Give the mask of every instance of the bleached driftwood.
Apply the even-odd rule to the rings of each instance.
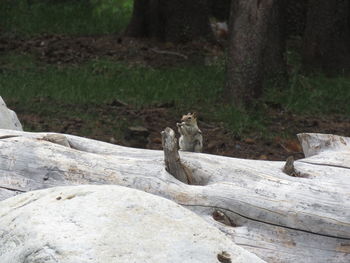
[[[28,191],[56,186],[80,184],[115,184],[133,188],[164,197],[192,210],[212,224],[228,234],[234,242],[268,262],[350,262],[350,150],[342,142],[348,143],[349,139],[330,135],[308,134],[300,135],[305,152],[313,152],[307,147],[313,147],[318,149],[315,155],[294,162],[294,168],[306,177],[293,177],[283,173],[284,162],[279,162],[238,159],[205,154],[181,152],[180,156],[182,161],[190,170],[198,185],[188,185],[177,180],[165,170],[163,152],[150,150],[128,148],[70,135],[65,135],[71,147],[62,146],[42,139],[47,133],[29,133],[6,130],[0,130],[0,148],[0,198],[4,199],[19,193]],[[334,145],[341,142],[343,146],[340,151]],[[321,143],[331,137],[328,143]],[[19,137],[8,137],[16,134]],[[218,214],[223,219],[218,220]]]
[[[118,263],[143,262],[156,263],[168,262],[191,263],[216,262],[224,252],[227,256],[228,262],[246,263],[255,262],[264,263],[258,257],[235,244],[217,228],[210,226],[198,216],[169,200],[134,189],[112,185],[87,185],[71,187],[58,187],[26,193],[0,202],[0,263],[36,263],[40,262],[45,263]]]
[[[15,112],[7,108],[7,107],[4,101],[0,95],[0,129],[10,129],[23,131],[21,123],[19,121]]]

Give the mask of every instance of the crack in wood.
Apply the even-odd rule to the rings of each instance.
[[[285,226],[260,220],[249,217],[229,209],[215,206],[203,205],[196,205],[177,203],[185,207],[197,207],[212,208],[218,210],[224,210],[230,212],[239,216],[246,219],[250,220],[254,222],[257,222],[269,225],[293,230],[316,235],[319,236],[334,238],[345,240],[350,240],[350,238],[330,235],[317,233],[310,231],[299,229],[287,226]],[[232,220],[227,214],[226,215]]]
[[[0,139],[4,139],[16,137],[22,137],[19,135],[2,135],[4,136],[0,136]]]
[[[2,186],[0,186],[1,189],[3,189],[11,191],[15,191],[23,193],[27,192],[28,191],[17,189],[18,188],[13,188]]]
[[[298,160],[297,162],[308,164],[312,165],[323,166],[333,167],[337,168],[350,169],[350,167],[340,165],[330,164],[329,164],[313,163],[309,161],[304,161]]]

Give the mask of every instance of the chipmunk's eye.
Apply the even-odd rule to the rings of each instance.
[[[191,117],[188,117],[189,120],[191,120]]]

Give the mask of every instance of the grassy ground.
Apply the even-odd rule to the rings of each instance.
[[[132,1],[120,0],[99,1],[95,0],[90,1],[86,0],[61,1],[47,0],[2,0],[0,4],[0,23],[2,28],[8,33],[29,37],[44,33],[55,34],[69,34],[78,35],[101,34],[113,34],[118,33],[124,29],[129,20],[132,9]]]
[[[132,66],[105,58],[89,61],[80,65],[49,65],[39,61],[33,55],[21,55],[10,53],[1,57],[0,62],[2,70],[0,81],[0,94],[6,99],[14,99],[19,100],[23,103],[31,103],[32,99],[48,97],[59,102],[82,104],[92,103],[97,104],[106,103],[114,99],[118,99],[138,107],[145,107],[158,104],[173,104],[178,111],[189,109],[199,111],[205,116],[218,121],[224,121],[229,128],[237,133],[242,133],[251,128],[264,129],[263,115],[267,104],[273,104],[285,110],[305,115],[311,115],[318,114],[325,115],[334,113],[348,115],[350,114],[350,79],[343,76],[329,78],[323,75],[307,76],[296,74],[291,77],[290,88],[283,91],[267,89],[265,98],[258,106],[259,111],[245,112],[239,111],[228,105],[224,106],[220,103],[224,82],[224,67],[216,65],[211,66],[197,65],[182,67],[160,68],[154,68],[139,66]]]
[[[121,136],[123,128],[131,124],[139,124],[137,118],[131,121],[122,117],[118,119],[118,126],[113,123],[114,131],[107,128],[101,128],[101,114],[91,109],[110,104],[113,100],[121,100],[130,105],[135,109],[150,108],[161,105],[169,105],[171,114],[175,116],[188,111],[197,110],[205,122],[226,127],[233,135],[241,137],[258,136],[264,139],[272,135],[293,136],[295,131],[277,131],[273,134],[269,128],[276,120],[276,116],[270,116],[271,108],[281,113],[295,114],[303,117],[314,116],[321,118],[334,115],[347,117],[350,113],[350,77],[343,75],[330,77],[320,74],[306,76],[300,70],[300,59],[296,51],[288,54],[291,71],[289,87],[281,91],[267,87],[263,98],[254,109],[243,111],[238,110],[231,106],[222,104],[223,88],[225,77],[224,59],[219,57],[219,62],[208,65],[201,63],[191,63],[160,67],[131,63],[100,55],[77,63],[48,63],[39,58],[40,56],[34,52],[18,52],[17,50],[0,54],[0,95],[8,102],[16,107],[16,111],[45,116],[45,122],[53,121],[59,126],[62,120],[74,115],[75,119],[68,125],[79,125],[80,121],[88,123],[79,135],[89,136],[93,133],[102,132],[115,137]],[[20,37],[26,39],[31,39],[44,33],[70,35],[93,35],[114,34],[121,31],[127,25],[131,11],[130,1],[116,1],[120,4],[114,10],[100,3],[113,3],[113,1],[61,1],[54,4],[48,0],[44,1],[32,0],[30,5],[27,0],[16,1],[4,0],[0,5],[0,21],[3,28],[2,34],[4,38]],[[109,116],[103,119],[105,127],[110,127],[113,121],[104,108],[102,113]],[[26,126],[28,130],[45,130],[48,126]],[[68,130],[58,130],[64,132]]]
[[[285,109],[301,114],[322,114],[320,115],[336,113],[350,115],[350,104],[346,103],[350,100],[350,75],[341,73],[336,76],[327,76],[321,73],[317,73],[306,75],[301,70],[301,59],[299,54],[294,51],[289,51],[287,56],[288,58],[288,63],[291,69],[289,76],[289,88],[281,92],[276,92],[276,90],[271,89],[267,89],[265,98],[275,103],[281,104]]]

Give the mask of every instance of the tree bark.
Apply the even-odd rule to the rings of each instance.
[[[311,71],[319,69],[329,72],[339,72],[350,69],[350,36],[349,21],[350,17],[349,12],[349,0],[334,0],[330,1],[326,0],[310,0],[309,2],[306,28],[304,36],[303,51],[303,63],[306,70]]]
[[[195,39],[212,39],[213,35],[210,27],[209,18],[209,9],[206,0],[186,1],[188,0],[134,0],[134,4],[133,15],[125,33],[126,36],[144,38],[155,38],[162,41],[181,42],[191,41]]]
[[[208,3],[210,11],[210,15],[214,17],[219,21],[229,21],[230,11],[230,7],[232,0],[208,0]]]
[[[268,20],[267,37],[266,45],[264,51],[263,63],[264,71],[264,81],[263,86],[271,87],[279,89],[284,89],[288,84],[288,78],[285,53],[286,53],[286,46],[287,34],[286,30],[287,26],[285,0],[277,0],[271,11],[270,16]]]
[[[329,135],[313,134],[303,134],[299,136],[307,158],[295,161],[293,166],[297,173],[309,175],[305,177],[290,176],[282,172],[285,162],[245,160],[205,154],[186,152],[180,152],[181,161],[189,168],[198,185],[189,185],[179,181],[164,170],[164,152],[123,147],[70,135],[49,136],[45,133],[30,133],[6,130],[0,130],[0,199],[5,199],[17,194],[24,192],[57,186],[86,184],[114,184],[134,188],[169,199],[193,211],[226,234],[237,244],[268,262],[298,263],[315,262],[322,263],[350,261],[350,196],[349,192],[350,162],[350,138]],[[53,143],[55,137],[62,143],[62,136],[66,137],[68,144]]]
[[[231,14],[229,48],[228,55],[226,93],[224,97],[237,106],[243,106],[250,103],[256,98],[261,96],[264,84],[270,82],[279,86],[284,85],[286,78],[286,66],[284,57],[285,45],[285,37],[283,28],[284,24],[282,11],[283,1],[270,0],[266,1],[252,0],[234,0],[231,6]]]
[[[286,31],[288,36],[297,36],[302,37],[304,34],[306,23],[307,12],[308,0],[294,0],[292,1],[288,1],[286,9],[286,16],[287,20]]]

